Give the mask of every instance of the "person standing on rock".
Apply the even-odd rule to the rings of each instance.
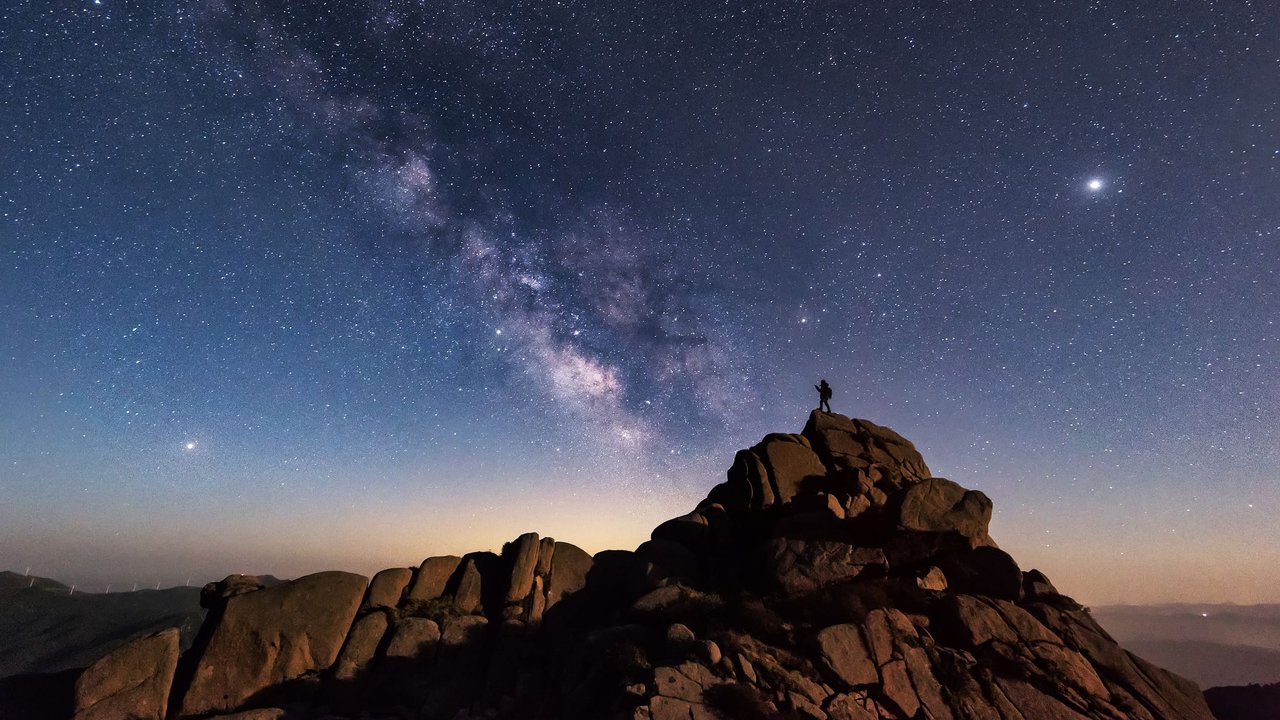
[[[829,402],[832,396],[832,390],[826,379],[821,379],[819,385],[815,385],[815,389],[818,391],[820,400],[819,410],[830,414],[831,410]]]

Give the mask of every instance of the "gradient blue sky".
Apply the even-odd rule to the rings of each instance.
[[[994,10],[955,4],[734,3],[412,2],[6,2],[0,18],[0,565],[84,585],[200,582],[236,571],[291,575],[333,567],[370,571],[435,554],[489,548],[530,529],[594,549],[635,547],[660,520],[685,512],[721,477],[737,448],[803,425],[819,376],[832,381],[835,410],[892,426],[916,442],[935,472],[988,493],[997,506],[992,534],[1026,567],[1039,567],[1082,602],[1279,601],[1280,327],[1280,93],[1280,18],[1265,5],[1034,3]]]

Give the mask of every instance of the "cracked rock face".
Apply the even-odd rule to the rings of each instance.
[[[175,628],[129,642],[105,656],[86,669],[75,684],[74,720],[114,720],[123,716],[140,720],[164,720],[169,693],[179,654],[179,631]]]
[[[215,711],[251,717],[705,720],[780,718],[826,720],[1213,720],[1196,686],[1125,651],[1078,605],[1036,570],[1024,572],[987,534],[993,503],[984,493],[932,475],[924,460],[905,437],[869,421],[815,411],[801,434],[773,434],[736,455],[726,475],[691,512],[661,524],[635,552],[605,551],[592,556],[572,545],[526,532],[495,553],[429,558],[418,567],[380,572],[366,591],[364,577],[327,572],[265,590],[254,578],[234,577],[208,588],[211,616],[174,682],[175,718]],[[163,678],[165,661],[157,660],[155,677]]]

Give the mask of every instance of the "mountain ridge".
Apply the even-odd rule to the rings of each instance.
[[[0,591],[0,677],[18,674],[54,672],[84,667],[129,641],[169,627],[179,627],[182,632],[182,647],[188,647],[203,619],[204,612],[198,605],[199,588],[175,588],[115,593],[69,593],[67,586],[51,581],[49,585]]]
[[[526,532],[497,552],[426,558],[417,568],[390,568],[370,577],[327,571],[271,587],[253,577],[231,576],[200,591],[208,614],[189,652],[179,654],[176,633],[164,632],[132,642],[86,669],[75,685],[76,720],[133,713],[141,717],[191,718],[250,712],[240,718],[378,717],[623,718],[630,720],[704,720],[714,718],[826,718],[832,720],[1058,720],[1076,718],[1212,720],[1197,686],[1121,649],[1087,612],[1036,570],[1025,571],[987,533],[993,505],[987,495],[935,476],[908,439],[870,421],[814,411],[800,434],[776,433],[737,453],[726,477],[691,512],[660,524],[637,550],[588,554],[573,545]]]
[[[0,571],[0,593],[6,593],[24,589],[33,588],[56,590],[71,590],[68,586],[53,579],[8,571]]]

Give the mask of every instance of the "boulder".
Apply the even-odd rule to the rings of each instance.
[[[721,505],[731,512],[742,512],[750,509],[754,493],[752,485],[745,473],[735,473],[731,467],[727,481],[713,487],[707,496],[707,500]]]
[[[637,558],[651,565],[650,576],[655,579],[668,578],[692,580],[702,576],[702,559],[683,544],[667,540],[650,540],[641,544],[634,553]]]
[[[946,577],[940,568],[931,565],[926,571],[917,578],[917,585],[920,589],[932,592],[941,592],[947,589],[947,582]]]
[[[723,600],[717,596],[705,593],[678,583],[674,583],[650,591],[636,600],[631,607],[632,614],[641,619],[656,621],[671,618],[697,614],[714,610],[723,605]]]
[[[538,560],[535,569],[536,576],[545,578],[549,576],[555,548],[555,539],[547,537],[541,539],[539,543]]]
[[[88,667],[76,681],[74,689],[74,720],[118,720],[123,717],[138,720],[163,720],[166,714],[169,694],[179,655],[179,630],[171,628],[152,635],[131,641],[112,651]]]
[[[940,605],[939,617],[944,620],[949,642],[966,649],[976,649],[995,640],[1009,645],[1018,645],[1021,640],[1004,616],[993,605],[982,598],[968,595],[952,595],[945,598]]]
[[[992,547],[978,547],[971,550],[950,555],[942,559],[939,564],[951,589],[959,593],[982,595],[1016,601],[1020,599],[1022,588],[1022,573],[1013,558],[1003,551]]]
[[[741,490],[725,491],[729,494],[740,494],[748,497],[748,509],[758,510],[772,506],[776,502],[768,478],[768,474],[760,457],[749,449],[743,449],[736,454],[733,465],[728,469],[726,485],[732,488],[744,488]],[[737,502],[731,497],[723,504],[730,509],[737,507]]]
[[[641,715],[637,717],[653,720],[721,720],[722,716],[700,703],[692,703],[685,700],[658,695],[650,698],[647,715]]]
[[[715,666],[721,662],[724,657],[723,652],[716,642],[709,640],[705,640],[700,643],[703,656],[709,666]]]
[[[710,547],[715,550],[723,550],[730,549],[734,543],[734,529],[732,516],[721,503],[705,500],[695,510],[706,519]]]
[[[925,716],[934,720],[956,720],[945,697],[947,694],[937,676],[930,653],[933,649],[931,640],[925,635],[918,634],[904,616],[899,616],[900,630],[899,638],[904,638],[897,648],[904,660],[913,690]]]
[[[416,617],[405,617],[397,621],[394,632],[385,652],[387,658],[407,659],[412,660],[425,659],[432,656],[441,637],[439,625],[431,619]]]
[[[867,446],[870,438],[861,432],[851,419],[838,413],[825,413],[814,410],[810,415],[802,434],[809,439],[812,447],[826,462],[836,468],[847,468],[866,467]]]
[[[1022,720],[1090,720],[1087,716],[1081,714],[1054,697],[1047,695],[1029,683],[1014,678],[997,678],[995,682],[1004,696],[1017,710]]]
[[[461,558],[456,556],[427,557],[421,564],[405,599],[409,600],[422,601],[432,600],[441,597],[445,592],[448,583],[461,562]]]
[[[816,486],[826,474],[826,470],[820,459],[809,447],[807,441],[801,442],[803,436],[787,436],[773,435],[757,447],[757,452],[764,460],[775,497],[775,503],[784,504],[789,502],[803,491],[816,490]]]
[[[374,658],[377,650],[385,635],[389,624],[387,614],[379,610],[367,614],[357,620],[348,634],[337,661],[333,668],[333,678],[339,681],[352,681],[358,679],[365,671]]]
[[[909,487],[903,497],[899,513],[899,526],[905,530],[927,532],[953,532],[970,539],[974,546],[989,544],[988,528],[992,513],[992,503],[983,493],[966,489],[954,482],[941,478],[929,478]]]
[[[550,609],[566,596],[583,588],[586,584],[588,574],[595,564],[592,556],[573,544],[565,542],[555,542],[547,584],[546,597],[546,609]]]
[[[546,593],[545,580],[544,576],[539,575],[535,576],[530,596],[530,601],[528,607],[526,621],[535,624],[540,623],[545,612],[546,606]]]
[[[853,624],[841,624],[828,627],[819,632],[816,639],[821,663],[828,671],[842,682],[846,689],[861,685],[869,685],[878,682],[879,678],[875,662],[858,626]]]
[[[903,717],[914,717],[920,708],[920,699],[912,683],[908,665],[902,651],[904,647],[919,643],[918,636],[912,631],[905,630],[911,626],[898,609],[874,609],[868,616],[864,625],[870,649],[881,676],[880,693],[887,705]]]
[[[801,513],[812,512],[824,512],[835,519],[842,520],[846,517],[845,504],[839,498],[832,494],[824,492],[819,492],[812,494],[798,496],[793,503],[796,511]]]
[[[651,533],[651,540],[677,543],[696,553],[704,553],[710,548],[711,540],[711,532],[708,520],[701,512],[695,511],[684,515],[668,520],[657,526]]]
[[[686,650],[694,644],[696,640],[696,636],[686,625],[679,623],[674,623],[669,626],[666,633],[666,643],[669,650],[676,652]]]
[[[844,513],[847,518],[853,518],[862,514],[872,506],[872,501],[866,494],[858,494],[850,497],[844,506]]]
[[[413,577],[413,568],[391,568],[378,572],[372,579],[361,607],[362,610],[377,608],[393,608],[398,607],[403,596],[406,588]]]
[[[857,547],[844,542],[782,538],[774,538],[765,547],[765,564],[769,576],[785,593],[796,594],[811,592],[825,586],[867,575],[882,575],[887,568],[884,552],[879,548]]]
[[[716,676],[705,667],[693,662],[684,662],[677,666],[664,666],[655,668],[654,672],[653,685],[658,696],[675,699],[694,704],[701,704],[705,702],[705,694],[708,689],[724,684],[724,680]]]
[[[481,645],[487,629],[488,623],[487,619],[481,616],[462,616],[448,618],[444,621],[444,625],[440,638],[441,648],[456,649],[461,647]]]
[[[535,533],[526,533],[504,547],[502,557],[510,563],[510,570],[505,597],[506,604],[523,602],[531,591],[540,556],[541,547],[539,535]]]
[[[482,611],[483,591],[483,579],[476,558],[468,557],[463,562],[460,578],[454,594],[454,605],[461,612],[467,614],[478,613]]]
[[[862,419],[852,419],[839,414],[813,411],[802,433],[809,440],[815,452],[835,471],[849,473],[879,464],[891,468],[892,474],[903,479],[908,484],[930,477],[931,473],[915,446],[893,430]]]
[[[1042,597],[1059,595],[1058,591],[1045,575],[1039,570],[1033,569],[1023,573],[1023,597],[1029,600]]]
[[[881,716],[874,702],[865,691],[864,692],[841,694],[834,697],[827,705],[827,712],[830,720],[880,720]]]
[[[365,591],[367,577],[345,572],[321,572],[274,587],[229,598],[195,666],[194,675],[180,706],[182,715],[195,715],[236,710],[247,700],[265,689],[327,669],[335,661]]]
[[[266,585],[264,581],[257,576],[237,574],[228,576],[221,581],[213,582],[204,585],[200,594],[200,606],[207,609],[221,606],[229,598],[263,589]]]

